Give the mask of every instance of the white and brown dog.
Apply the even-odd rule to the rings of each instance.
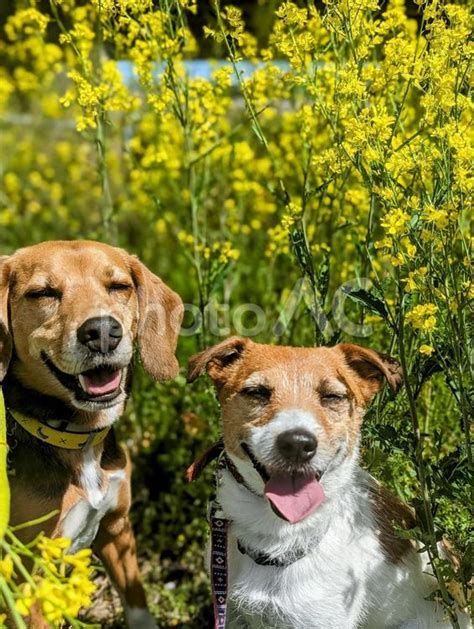
[[[63,536],[71,538],[73,551],[92,546],[102,560],[123,601],[129,627],[148,628],[156,626],[148,611],[137,563],[134,537],[128,517],[130,505],[130,463],[115,438],[112,426],[123,412],[130,385],[132,357],[136,341],[145,370],[157,381],[174,377],[178,371],[175,351],[183,311],[181,299],[136,258],[117,248],[90,241],[58,242],[43,243],[19,250],[12,255],[0,258],[0,375],[7,407],[11,494],[11,525],[24,523],[56,511],[56,515],[39,525],[23,529],[23,539],[28,542],[41,531],[52,537]],[[29,624],[36,629],[47,625],[35,609]]]
[[[413,513],[358,466],[358,447],[361,422],[365,409],[385,379],[395,393],[402,382],[398,363],[371,350],[350,344],[315,349],[269,346],[234,337],[191,358],[189,369],[189,382],[206,371],[215,383],[222,408],[223,442],[227,461],[218,484],[217,499],[230,525],[228,535],[228,627],[321,629],[390,628],[432,629],[451,626],[439,605],[425,599],[434,588],[434,579],[424,572],[426,563],[409,540],[397,536],[395,528],[413,525]],[[460,624],[469,625],[464,616]]]

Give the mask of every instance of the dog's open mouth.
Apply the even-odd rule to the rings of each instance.
[[[88,370],[76,375],[66,373],[59,369],[49,358],[44,352],[42,358],[45,364],[62,385],[73,392],[77,399],[101,403],[108,402],[112,400],[120,394],[123,374],[123,369],[110,365],[104,365]]]
[[[248,445],[243,442],[242,447],[265,484],[264,494],[276,515],[293,524],[302,521],[317,509],[325,499],[324,490],[320,482],[321,474],[313,471],[269,471],[258,461]]]
[[[85,392],[92,397],[100,397],[114,393],[119,389],[121,381],[122,374],[121,370],[115,370],[109,367],[100,367],[82,373],[78,377],[80,385]]]

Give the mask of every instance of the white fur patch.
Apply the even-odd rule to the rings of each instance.
[[[294,408],[282,410],[275,415],[273,419],[264,425],[251,427],[249,436],[249,444],[254,454],[260,462],[266,465],[271,466],[278,462],[278,452],[276,446],[277,437],[282,433],[291,430],[303,430],[312,434],[318,439],[319,443],[316,455],[311,463],[315,470],[324,470],[329,463],[333,455],[332,451],[327,451],[322,448],[321,443],[324,432],[322,427],[313,414],[303,409]]]
[[[91,547],[96,536],[101,521],[106,514],[116,509],[118,502],[119,487],[126,477],[125,470],[118,470],[104,476],[104,490],[100,491],[94,481],[93,475],[87,480],[90,491],[85,488],[87,492],[87,498],[79,501],[67,512],[62,521],[60,534],[71,539],[72,543],[69,552],[73,553],[81,549]]]
[[[84,452],[83,457],[80,481],[81,485],[86,492],[90,503],[93,508],[97,508],[104,498],[104,490],[101,486],[102,478],[102,473],[93,448],[89,448]]]
[[[271,463],[274,457],[275,441],[280,434],[289,430],[305,430],[315,435],[317,439],[321,430],[317,425],[315,417],[310,413],[301,409],[286,409],[277,413],[272,420],[265,424],[260,426],[253,426],[250,432],[250,445],[254,453],[261,462],[266,462]]]
[[[450,625],[440,608],[425,599],[433,588],[433,581],[423,571],[422,557],[413,552],[397,565],[387,560],[379,544],[371,504],[368,475],[356,465],[357,453],[338,455],[331,461],[321,480],[327,499],[308,518],[296,524],[289,524],[275,515],[264,497],[255,495],[236,482],[229,472],[224,472],[222,482],[218,488],[218,499],[226,516],[231,522],[229,530],[229,628],[272,629],[304,628],[323,629],[447,629]],[[259,565],[237,549],[237,538],[246,548],[274,557],[305,551],[307,556],[283,568]],[[295,422],[294,426],[308,428],[315,419],[297,410],[278,417],[277,429],[288,429],[288,422]],[[264,430],[255,429],[251,445],[262,455],[268,454],[269,443]],[[257,483],[252,464],[235,457],[231,457],[249,484]],[[460,620],[461,627],[470,627],[468,619],[464,615]]]

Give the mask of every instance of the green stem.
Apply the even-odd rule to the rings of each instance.
[[[3,577],[0,577],[0,592],[2,595],[9,610],[9,612],[17,628],[18,629],[27,629],[27,625],[23,620],[16,608],[14,599],[10,590],[6,582]]]
[[[400,298],[400,314],[397,332],[398,349],[409,410],[415,444],[415,459],[417,474],[420,485],[426,531],[429,542],[426,546],[429,559],[438,583],[443,602],[449,614],[452,625],[455,629],[459,629],[459,624],[455,610],[445,584],[443,575],[438,568],[438,562],[439,556],[436,535],[432,513],[432,506],[423,454],[423,438],[420,427],[416,403],[411,386],[405,350],[403,307],[403,289],[399,290]],[[399,288],[401,287],[398,277]]]

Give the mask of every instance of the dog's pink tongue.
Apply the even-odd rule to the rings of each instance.
[[[324,491],[320,483],[315,479],[314,475],[294,474],[274,474],[266,484],[264,493],[267,498],[282,517],[292,524],[301,521],[309,515],[324,501],[325,497]]]
[[[113,371],[105,369],[97,369],[81,374],[80,379],[82,387],[89,395],[96,396],[106,395],[115,391],[119,387],[121,380],[121,370]]]

